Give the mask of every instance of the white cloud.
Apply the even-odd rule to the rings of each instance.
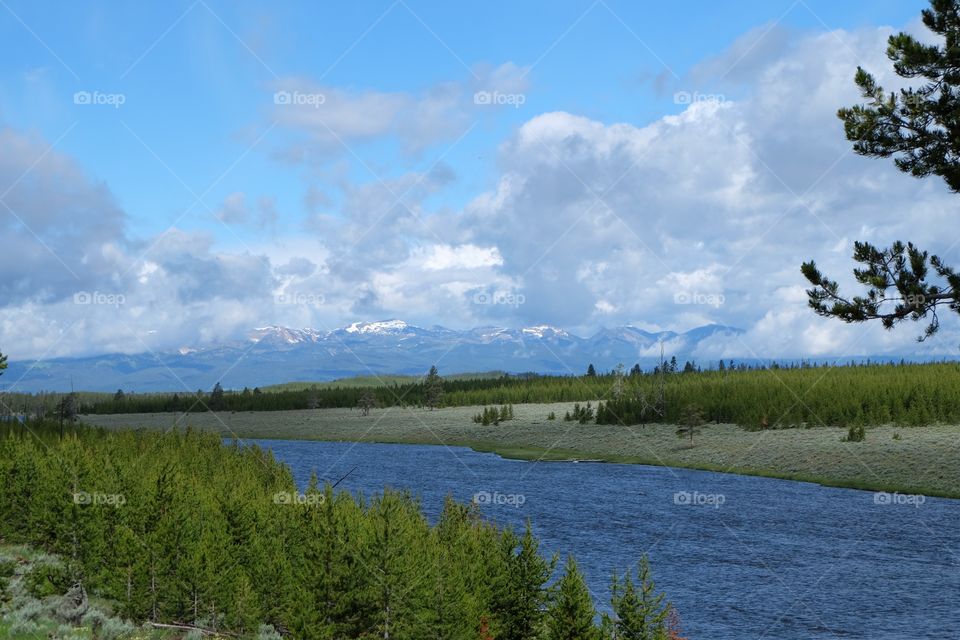
[[[274,91],[270,118],[292,133],[293,137],[278,154],[288,160],[318,164],[327,162],[337,154],[349,154],[355,145],[385,138],[396,138],[407,153],[417,153],[439,142],[453,140],[464,134],[484,111],[491,112],[490,105],[477,104],[474,97],[478,91],[518,95],[527,90],[526,70],[510,62],[496,67],[478,66],[467,81],[439,83],[420,92],[387,92],[370,89],[347,89],[320,84],[309,77],[290,77],[279,80],[271,87]]]
[[[246,222],[248,215],[246,203],[246,195],[242,192],[235,192],[228,195],[224,200],[222,207],[216,212],[216,216],[225,223],[241,223]]]
[[[453,269],[475,269],[483,267],[501,266],[503,261],[496,247],[481,247],[470,244],[455,246],[439,244],[431,247],[426,251],[419,251],[423,269],[434,271],[439,271]]]
[[[243,225],[251,223],[260,228],[275,226],[280,218],[276,208],[276,199],[268,196],[261,196],[256,201],[255,208],[252,212],[247,202],[247,198],[245,192],[234,192],[225,197],[223,204],[215,213],[217,218],[228,225]]]

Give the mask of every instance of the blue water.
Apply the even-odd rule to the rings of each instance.
[[[960,501],[894,496],[888,501],[869,492],[828,488],[812,484],[689,470],[620,464],[527,462],[508,460],[458,447],[257,440],[290,466],[302,487],[315,470],[321,479],[335,480],[354,470],[338,487],[367,495],[382,492],[384,486],[409,490],[421,499],[425,514],[435,520],[446,494],[467,502],[478,496],[485,517],[520,529],[529,518],[545,553],[575,554],[598,604],[608,601],[610,573],[633,567],[644,552],[649,555],[658,589],[665,590],[681,615],[685,634],[694,640],[861,638],[871,640],[960,639]]]

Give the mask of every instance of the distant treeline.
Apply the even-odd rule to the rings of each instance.
[[[953,363],[745,367],[732,363],[719,370],[701,371],[692,362],[683,368],[666,363],[662,369],[644,372],[638,370],[576,376],[509,376],[471,380],[444,380],[441,406],[472,406],[585,401],[604,401],[597,408],[598,423],[678,422],[686,407],[695,406],[707,421],[738,424],[748,428],[773,428],[822,425],[889,424],[917,425],[960,422],[960,365]],[[322,388],[264,393],[257,390],[201,392],[183,394],[121,395],[81,404],[80,413],[200,412],[209,411],[264,411],[358,406],[364,397],[375,406],[424,406],[427,392],[422,382],[374,387]]]
[[[411,496],[389,491],[365,500],[314,482],[301,494],[288,469],[262,448],[223,444],[219,436],[199,433],[106,432],[77,427],[60,436],[59,424],[0,425],[0,541],[43,549],[61,559],[35,567],[26,579],[32,598],[64,596],[59,607],[82,614],[88,597],[108,600],[118,615],[137,622],[174,623],[250,638],[268,624],[287,637],[310,640],[325,638],[495,638],[502,639],[621,638],[668,639],[670,606],[655,592],[643,558],[636,574],[613,578],[611,608],[598,625],[595,606],[572,558],[562,571],[540,553],[529,526],[522,535],[482,521],[476,508],[447,500],[438,523],[430,525]]]

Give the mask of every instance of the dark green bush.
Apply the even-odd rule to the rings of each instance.
[[[71,585],[71,577],[65,565],[52,563],[40,563],[31,568],[24,576],[24,584],[29,594],[36,598],[41,599],[49,596],[65,594]]]

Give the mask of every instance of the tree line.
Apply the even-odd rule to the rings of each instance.
[[[358,407],[367,413],[374,407],[409,406],[438,407],[502,405],[597,401],[596,414],[583,421],[605,424],[680,423],[685,410],[694,405],[708,422],[737,424],[750,429],[829,425],[840,426],[884,424],[917,425],[960,422],[960,395],[955,391],[960,365],[948,362],[920,364],[896,363],[872,363],[837,366],[800,364],[757,367],[733,362],[725,363],[722,369],[703,370],[689,362],[682,366],[666,361],[651,371],[617,369],[607,373],[590,372],[582,376],[504,376],[486,379],[441,379],[437,373],[417,382],[369,387],[318,388],[267,393],[254,390],[226,391],[218,386],[210,392],[197,391],[193,394],[125,394],[79,401],[79,413],[203,412],[208,411],[260,411]]]
[[[366,498],[336,491],[314,477],[304,492],[299,491],[288,467],[275,460],[271,452],[254,446],[224,445],[218,436],[193,432],[106,432],[80,426],[60,435],[56,423],[0,426],[0,540],[44,550],[63,558],[63,565],[42,567],[31,583],[44,585],[44,593],[87,594],[112,601],[119,615],[134,621],[187,625],[247,637],[268,624],[285,636],[305,639],[352,638],[522,639],[627,638],[662,640],[678,637],[672,607],[655,591],[645,557],[632,574],[613,577],[610,610],[599,616],[574,559],[557,569],[557,558],[544,558],[528,524],[523,533],[500,529],[480,518],[476,507],[447,500],[437,523],[430,524],[411,495],[392,491]]]

